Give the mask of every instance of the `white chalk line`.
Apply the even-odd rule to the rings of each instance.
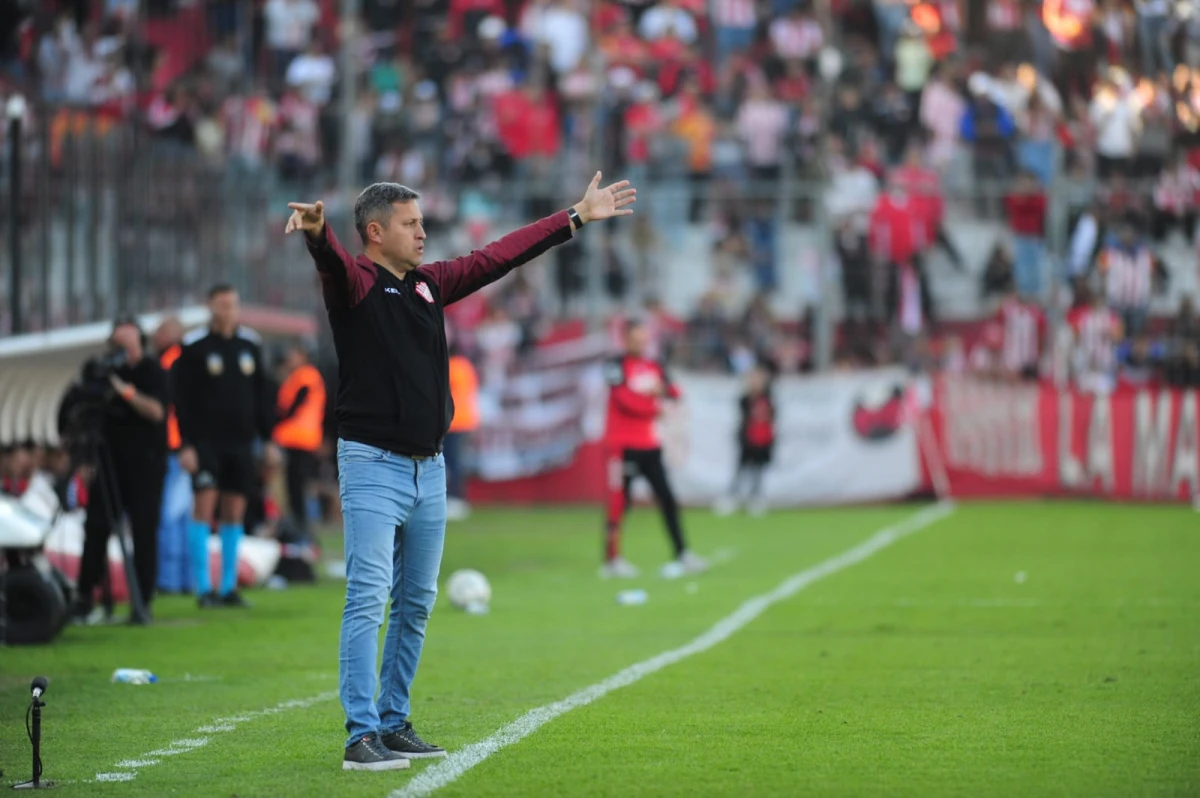
[[[127,759],[116,763],[113,771],[97,773],[94,782],[122,782],[133,781],[141,770],[158,765],[165,758],[187,753],[206,746],[210,741],[210,736],[200,736],[174,740],[164,748],[152,750],[131,759]],[[273,707],[218,719],[196,728],[193,733],[200,735],[211,735],[234,731],[240,724],[296,709],[302,709],[336,698],[338,693],[330,691],[308,698],[285,701]]]
[[[880,530],[863,542],[840,554],[790,577],[770,592],[747,600],[739,608],[689,643],[628,667],[604,680],[578,691],[559,701],[533,709],[487,738],[457,751],[414,777],[406,786],[390,793],[389,798],[414,798],[427,795],[450,784],[501,749],[518,742],[559,716],[591,703],[612,691],[633,684],[643,678],[693,655],[707,651],[739,631],[772,606],[792,596],[817,581],[863,561],[905,537],[925,528],[953,512],[953,504],[944,503],[925,508],[897,524]]]

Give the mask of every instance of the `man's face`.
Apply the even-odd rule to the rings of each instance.
[[[294,348],[287,351],[284,362],[286,371],[290,373],[294,371],[305,363],[306,358],[303,352]]]
[[[372,221],[367,227],[368,239],[377,244],[383,257],[390,265],[407,271],[417,268],[422,262],[426,235],[423,226],[423,217],[417,200],[393,203],[393,212],[385,225]]]
[[[210,299],[208,304],[214,326],[227,329],[237,327],[239,320],[240,309],[238,293],[234,291],[225,291],[217,294]]]
[[[141,355],[141,347],[140,334],[135,326],[128,324],[122,324],[115,328],[110,339],[112,345],[125,351],[131,360],[136,360]]]
[[[179,343],[182,336],[182,328],[178,321],[172,319],[168,319],[161,324],[154,333],[154,343],[157,349],[161,352]]]
[[[639,324],[629,328],[626,333],[626,346],[628,354],[635,357],[640,357],[645,353],[648,343],[648,332],[644,325]]]

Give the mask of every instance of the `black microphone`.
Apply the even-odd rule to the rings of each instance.
[[[37,699],[41,697],[45,692],[48,686],[47,679],[44,677],[39,676],[34,678],[31,684],[32,698]]]

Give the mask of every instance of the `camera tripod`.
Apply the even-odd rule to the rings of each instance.
[[[151,620],[137,576],[132,551],[124,533],[122,521],[125,516],[125,507],[117,482],[115,466],[108,443],[99,435],[87,434],[78,442],[75,448],[82,455],[78,461],[91,465],[95,470],[95,476],[91,486],[87,512],[102,512],[110,535],[115,534],[120,547],[129,594],[130,608],[130,622],[137,624],[148,624]],[[111,608],[111,591],[107,555],[107,538],[104,549],[103,587],[107,606]]]

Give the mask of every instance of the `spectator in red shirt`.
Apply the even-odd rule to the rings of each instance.
[[[1006,211],[1010,228],[1014,236],[1014,274],[1017,290],[1024,297],[1033,299],[1041,295],[1043,280],[1043,261],[1045,232],[1046,198],[1033,172],[1024,171],[1019,174],[1012,191],[1005,199]]]
[[[943,223],[945,208],[940,179],[936,171],[926,167],[924,163],[924,152],[920,144],[915,143],[908,148],[904,163],[893,172],[893,177],[913,199],[918,216],[925,221],[924,240],[928,246],[938,245],[943,249],[957,270],[962,271],[963,267],[961,255],[946,234]]]
[[[921,214],[921,207],[893,175],[889,180],[888,192],[881,196],[871,216],[868,239],[871,252],[876,258],[890,264],[887,273],[888,297],[887,310],[889,321],[899,320],[903,328],[914,332],[933,317],[932,299],[926,274],[923,270],[920,255],[929,243],[926,237],[927,225]]]

